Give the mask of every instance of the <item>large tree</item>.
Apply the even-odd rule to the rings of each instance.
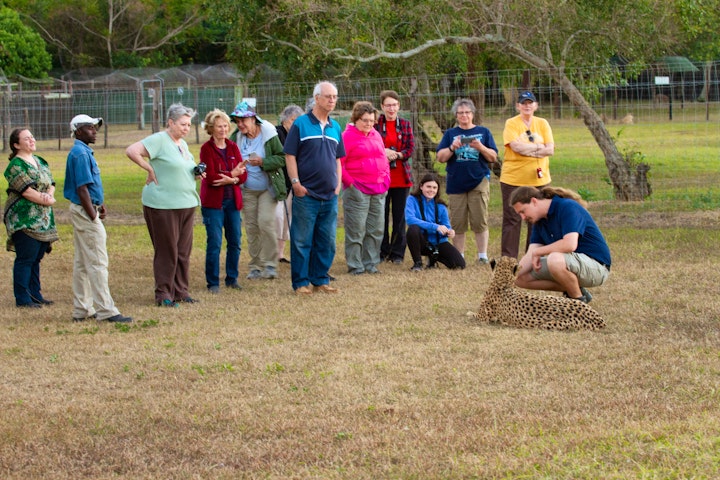
[[[179,63],[175,48],[194,36],[203,35],[199,26],[206,17],[206,10],[202,8],[202,0],[7,0],[8,4],[20,12],[23,18],[40,32],[48,43],[54,46],[59,64],[66,69],[100,66],[114,68]]]
[[[19,75],[31,78],[45,78],[51,67],[51,56],[46,50],[45,42],[37,33],[23,24],[17,13],[9,8],[0,5],[0,73],[3,72],[8,77]]]
[[[610,58],[619,56],[641,62],[667,52],[667,46],[674,42],[676,29],[674,3],[659,0],[452,0],[441,2],[434,0],[348,0],[340,2],[328,0],[278,0],[266,6],[262,19],[253,33],[276,46],[281,45],[294,55],[316,62],[324,56],[351,65],[388,62],[403,67],[408,61],[440,48],[480,46],[500,59],[507,56],[550,76],[561,88],[576,107],[604,155],[616,198],[624,200],[644,199],[650,191],[647,181],[647,165],[635,163],[621,154],[600,117],[586,99],[599,91],[590,87],[593,79],[583,78],[584,91],[579,88],[573,76],[573,66],[597,65],[598,76],[595,85],[607,84],[614,74]]]
[[[227,26],[229,34],[227,38],[227,57],[243,71],[252,73],[256,66],[263,64],[282,72],[286,79],[293,81],[313,81],[320,77],[329,78],[340,78],[368,76],[379,77],[395,77],[410,74],[460,72],[467,71],[468,59],[462,46],[450,45],[427,51],[402,61],[379,59],[373,62],[348,61],[329,55],[327,42],[320,46],[317,40],[335,38],[334,44],[342,44],[356,25],[371,25],[373,29],[387,28],[388,35],[393,38],[408,39],[421,35],[425,24],[411,14],[403,17],[403,12],[410,12],[416,2],[412,0],[379,1],[332,1],[282,0],[278,1],[248,0],[241,2],[229,2],[225,0],[207,0],[209,15],[217,22]],[[372,38],[373,31],[358,33],[357,38],[364,42]]]
[[[711,61],[720,59],[720,43],[717,32],[720,21],[720,0],[676,0],[678,24],[683,34],[680,53],[696,60]]]

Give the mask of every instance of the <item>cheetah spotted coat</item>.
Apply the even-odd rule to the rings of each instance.
[[[595,330],[603,328],[606,324],[600,314],[588,305],[578,300],[554,296],[538,296],[515,288],[515,276],[518,263],[515,258],[503,257],[499,261],[491,260],[493,275],[491,283],[487,290],[477,313],[468,311],[468,315],[484,322],[497,322],[504,325],[525,328],[538,328],[552,330],[584,329]]]

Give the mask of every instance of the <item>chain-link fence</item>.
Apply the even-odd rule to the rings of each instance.
[[[1,85],[3,150],[13,128],[27,125],[38,139],[68,138],[70,133],[68,123],[75,114],[81,113],[104,118],[107,131],[120,126],[155,131],[164,125],[164,113],[170,104],[180,102],[197,110],[201,119],[208,110],[219,108],[229,112],[241,98],[254,98],[260,115],[274,123],[283,107],[292,103],[304,106],[315,85],[283,81],[281,74],[263,68],[244,76],[228,65],[192,66],[162,70],[140,69],[107,72],[99,71],[69,74],[49,82],[11,83]],[[578,117],[578,113],[558,85],[547,75],[525,70],[507,70],[460,74],[371,79],[344,79],[335,81],[339,91],[338,115],[341,121],[356,100],[369,100],[377,103],[379,93],[386,89],[396,90],[401,96],[405,115],[432,118],[442,130],[454,121],[449,111],[454,100],[460,97],[472,97],[478,109],[478,119],[506,118],[514,114],[514,102],[520,89],[531,89],[539,99],[543,116],[554,119]],[[660,122],[672,120],[705,122],[716,121],[720,114],[720,82],[718,74],[719,63],[694,64],[686,60],[678,64],[669,61],[653,65],[631,78],[619,68],[606,72],[597,72],[591,67],[577,69],[568,75],[605,121],[627,121]],[[597,77],[596,73],[605,73],[614,83],[599,89],[584,84],[583,78]],[[200,134],[188,141],[200,141]]]

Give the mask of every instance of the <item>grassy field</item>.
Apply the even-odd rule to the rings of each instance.
[[[56,207],[62,240],[42,264],[43,293],[57,303],[32,314],[14,308],[11,284],[13,254],[3,251],[0,302],[0,479],[67,479],[404,478],[680,479],[720,477],[720,255],[720,137],[717,124],[630,125],[620,133],[620,145],[643,151],[652,167],[653,198],[641,203],[615,203],[603,159],[583,126],[569,121],[552,124],[558,146],[552,162],[553,184],[583,191],[591,200],[590,209],[607,238],[613,255],[612,275],[606,285],[593,290],[593,304],[609,324],[603,331],[562,333],[514,329],[475,323],[465,313],[477,307],[490,278],[489,268],[473,265],[460,273],[443,269],[411,274],[409,256],[405,265],[381,265],[381,276],[347,276],[340,228],[334,273],[339,295],[298,298],[291,291],[288,266],[281,265],[277,281],[242,281],[244,289],[211,296],[204,291],[204,229],[197,224],[190,291],[202,301],[176,310],[154,308],[150,242],[141,216],[140,191],[146,176],[123,155],[124,147],[143,134],[124,131],[111,139],[112,148],[96,150],[106,187],[111,290],[120,310],[136,320],[131,326],[71,322],[72,233],[64,199]],[[37,153],[48,159],[61,187],[69,139],[57,151],[57,142],[42,142]],[[499,254],[500,197],[496,178],[492,185],[490,255]],[[241,271],[247,274],[247,255],[241,254]],[[499,139],[502,125],[488,125]],[[475,252],[469,235],[468,257]]]

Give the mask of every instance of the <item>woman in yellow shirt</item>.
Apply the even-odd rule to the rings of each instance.
[[[503,205],[503,214],[501,244],[502,256],[518,257],[522,220],[509,202],[510,196],[515,189],[522,186],[530,186],[539,187],[548,185],[551,181],[548,158],[554,154],[554,141],[551,129],[547,120],[533,116],[539,105],[533,92],[525,91],[519,95],[516,107],[519,114],[507,120],[503,133],[503,140],[505,151],[500,182]],[[527,240],[529,240],[532,226],[528,224]]]

